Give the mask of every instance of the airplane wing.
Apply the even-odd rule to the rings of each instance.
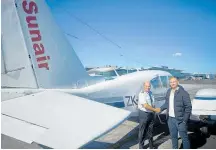
[[[2,134],[15,138],[28,143],[36,142],[36,143],[52,148],[62,148],[60,149],[69,148],[78,148],[82,147],[87,144],[91,141],[106,133],[120,124],[130,116],[130,112],[122,109],[120,109],[83,98],[62,92],[52,91],[47,91],[16,98],[5,101],[2,102],[2,129]]]

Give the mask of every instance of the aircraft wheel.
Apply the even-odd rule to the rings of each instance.
[[[210,133],[209,135],[209,128],[207,127],[201,127],[200,130],[203,135],[209,137]]]

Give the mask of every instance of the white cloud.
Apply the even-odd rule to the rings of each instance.
[[[174,57],[178,57],[182,56],[182,53],[177,53],[173,54]]]

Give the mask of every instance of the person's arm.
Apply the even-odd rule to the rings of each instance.
[[[156,109],[149,105],[150,104],[144,103],[146,104],[142,104],[142,105],[145,109],[150,110],[156,112]]]
[[[186,124],[187,122],[188,121],[191,114],[192,108],[192,106],[189,94],[187,94],[189,93],[185,91],[183,97],[183,104],[184,102],[185,111],[183,120]]]
[[[148,110],[156,112],[160,112],[156,110],[157,109],[148,104],[148,103],[146,99],[146,95],[144,93],[144,97],[142,107],[143,107]]]

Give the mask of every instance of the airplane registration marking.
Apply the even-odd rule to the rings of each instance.
[[[137,106],[138,102],[138,97],[137,99],[136,95],[132,95],[134,96],[125,96],[126,100],[127,98],[126,105],[127,106]]]

